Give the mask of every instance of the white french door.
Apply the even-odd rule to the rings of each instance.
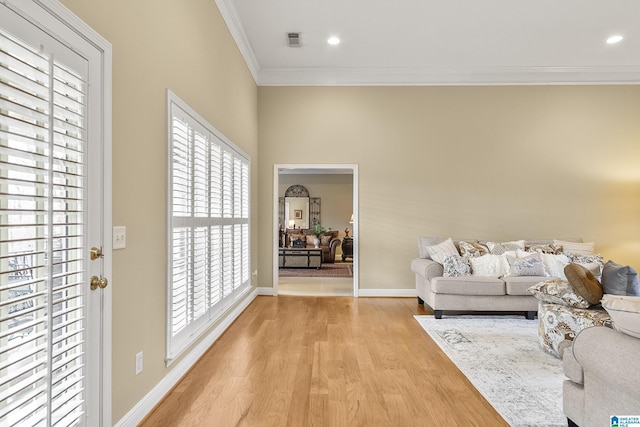
[[[100,80],[93,82],[100,56],[87,40],[43,10],[41,1],[9,2],[0,5],[0,426],[52,426],[101,425],[111,417],[105,414],[105,362],[105,303],[110,265],[106,266],[104,256],[110,256],[110,242],[105,244],[103,131],[104,123],[100,105]]]

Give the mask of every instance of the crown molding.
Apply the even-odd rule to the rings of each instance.
[[[582,66],[568,67],[546,66],[449,67],[405,68],[401,67],[305,68],[261,68],[242,25],[232,0],[214,0],[257,85],[262,86],[464,86],[487,85],[572,85],[640,84],[640,66],[608,66],[604,67]]]
[[[259,80],[260,67],[237,13],[233,2],[229,0],[214,0],[240,52],[243,57],[248,68],[253,77],[254,81],[258,84]]]
[[[559,85],[582,84],[594,85],[615,84],[640,84],[640,66],[622,66],[620,67],[470,67],[448,68],[395,68],[391,67],[373,68],[282,68],[260,69],[258,81],[259,86],[432,86],[509,85]]]

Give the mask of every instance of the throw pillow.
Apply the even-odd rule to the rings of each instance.
[[[430,259],[429,253],[427,249],[428,247],[436,245],[446,240],[445,238],[437,237],[419,237],[418,240],[419,257],[425,259]]]
[[[433,246],[427,246],[426,249],[431,259],[436,262],[442,264],[444,263],[444,259],[449,255],[459,255],[458,251],[450,237],[441,243]]]
[[[470,276],[471,268],[468,259],[459,255],[449,255],[445,257],[443,264],[444,269],[443,276],[446,277],[453,277]]]
[[[551,244],[526,244],[524,249],[528,252],[537,252],[545,254],[559,254],[563,248],[559,245]]]
[[[487,242],[487,246],[491,254],[499,255],[503,254],[508,251],[523,250],[525,249],[525,240],[520,240],[518,241],[513,241],[500,243],[492,242]]]
[[[480,243],[470,242],[464,241],[460,241],[459,244],[460,254],[464,257],[476,257],[484,255],[489,253],[488,247]]]
[[[578,264],[572,263],[564,267],[564,272],[569,282],[577,294],[581,295],[586,300],[591,304],[595,304],[599,303],[603,295],[603,291],[602,286],[590,271],[586,268]]]
[[[588,308],[591,304],[574,291],[572,286],[565,280],[557,279],[551,279],[539,283],[529,288],[528,291],[540,302],[560,305],[575,308]]]
[[[324,246],[328,246],[333,237],[334,236],[328,235],[324,235],[320,237],[321,245]]]
[[[560,240],[554,240],[554,245],[559,245],[562,247],[562,251],[566,253],[570,253],[582,255],[589,255],[594,254],[594,242],[584,243],[579,243]]]
[[[604,295],[602,301],[602,305],[612,318],[613,328],[628,335],[640,338],[640,297],[626,296]]]
[[[610,260],[604,265],[602,272],[602,283],[604,294],[623,295],[640,296],[640,284],[636,270],[629,266],[623,266]]]
[[[510,267],[510,276],[546,276],[548,275],[546,271],[540,254],[536,253],[522,258],[517,258],[507,255],[506,257]]]
[[[506,275],[508,268],[508,263],[504,256],[498,255],[489,254],[479,257],[468,258],[471,266],[472,275],[492,277],[496,277],[497,278]]]
[[[566,281],[566,277],[564,273],[564,267],[570,263],[569,259],[566,255],[562,254],[552,254],[542,253],[541,256],[547,272],[549,276],[561,279]]]

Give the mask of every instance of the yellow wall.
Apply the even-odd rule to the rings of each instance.
[[[530,86],[514,87],[259,87],[259,156],[259,255],[260,286],[272,287],[273,239],[273,165],[280,163],[357,163],[359,167],[359,211],[360,289],[412,289],[415,283],[408,264],[417,254],[417,237],[424,235],[503,240],[521,238],[555,238],[577,236],[594,243],[603,257],[640,268],[640,93],[640,86]]]
[[[165,349],[165,304],[166,268],[165,229],[167,159],[166,154],[166,88],[170,88],[201,115],[250,156],[252,163],[253,188],[257,187],[257,88],[213,0],[168,1],[164,0],[61,0],[65,5],[113,45],[113,224],[127,226],[127,249],[113,252],[113,277],[111,281],[113,296],[113,416],[114,423],[119,420],[169,372],[164,363]],[[144,351],[144,372],[135,377],[135,353]],[[251,253],[255,267],[257,263],[257,246],[253,245]],[[256,207],[257,199],[254,192],[252,203]],[[253,230],[257,227],[254,213]]]

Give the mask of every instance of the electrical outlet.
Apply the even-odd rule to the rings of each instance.
[[[135,371],[136,375],[138,375],[142,372],[143,368],[143,353],[142,351],[136,354],[135,363]]]
[[[113,233],[112,246],[113,250],[123,249],[126,248],[126,226],[113,226]]]

